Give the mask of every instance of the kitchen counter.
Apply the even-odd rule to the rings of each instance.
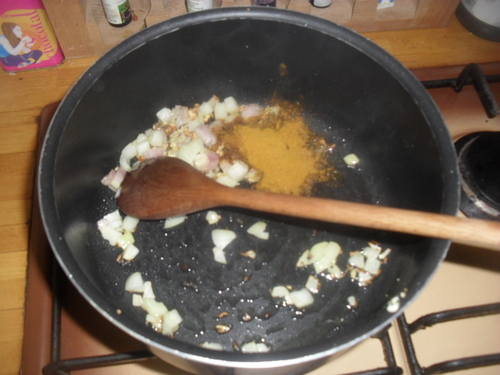
[[[95,57],[65,61],[58,67],[35,71],[27,71],[10,74],[0,71],[0,181],[2,188],[0,194],[0,362],[0,375],[11,375],[19,373],[23,335],[23,316],[25,297],[27,258],[36,158],[38,119],[42,109],[48,104],[61,100],[80,75],[94,62]],[[457,66],[464,65],[471,62],[482,63],[500,63],[500,44],[486,41],[474,36],[462,27],[453,17],[447,28],[367,33],[365,35],[393,55],[419,76],[426,74],[434,75],[437,67],[442,69],[443,74]]]

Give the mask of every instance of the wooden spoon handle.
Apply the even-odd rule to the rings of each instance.
[[[242,207],[270,213],[283,214],[291,216],[357,226],[361,227],[378,229],[451,240],[458,243],[496,250],[500,250],[500,222],[465,218],[447,215],[394,208],[365,204],[317,198],[284,195],[241,189],[233,192],[228,188],[225,205]]]

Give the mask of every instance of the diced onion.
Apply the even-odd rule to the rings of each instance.
[[[267,240],[269,239],[269,232],[266,232],[267,225],[265,222],[259,221],[255,223],[246,231],[250,234],[260,239]]]
[[[249,170],[249,167],[244,163],[240,161],[236,161],[226,172],[228,176],[237,182],[239,182],[243,180]]]
[[[239,107],[237,102],[232,96],[224,99],[224,103],[226,107],[227,112],[230,114],[234,114],[238,113],[240,108]]]
[[[354,252],[350,257],[348,261],[349,264],[354,267],[359,269],[363,269],[365,265],[365,259],[363,255],[359,252]]]
[[[222,351],[223,350],[223,346],[219,343],[209,342],[202,342],[204,343],[200,344],[201,347],[206,349]]]
[[[318,278],[312,275],[310,275],[305,285],[305,288],[311,292],[311,293],[316,294],[318,293],[321,287],[321,283],[319,282]]]
[[[154,130],[150,133],[149,138],[149,142],[152,147],[162,147],[164,143],[168,142],[167,141],[167,137],[165,133],[161,130]]]
[[[128,215],[124,217],[122,222],[122,226],[124,230],[129,232],[132,233],[135,231],[139,222],[139,219],[131,216],[129,216]]]
[[[116,210],[111,213],[106,215],[100,220],[98,222],[98,227],[101,226],[105,225],[110,227],[121,231],[122,225],[122,219],[118,209]]]
[[[140,252],[139,250],[134,244],[130,243],[125,249],[122,255],[122,259],[129,261],[133,260],[139,253]]]
[[[219,175],[215,180],[217,182],[223,185],[230,187],[234,187],[238,185],[238,181],[237,181],[233,179],[227,175],[225,174],[221,174],[223,175]]]
[[[209,225],[216,224],[221,218],[221,217],[217,212],[210,210],[208,212],[207,210],[206,219]]]
[[[165,125],[169,123],[171,119],[172,113],[172,111],[168,108],[165,107],[158,111],[156,115],[158,119],[161,123]]]
[[[315,269],[316,273],[320,273],[329,268],[336,260],[336,258],[340,252],[340,247],[337,243],[333,242],[328,242],[324,241],[314,245],[310,250],[312,258],[312,263]]]
[[[99,228],[102,237],[110,243],[110,245],[115,246],[117,245],[122,236],[121,232],[107,225],[104,225]]]
[[[211,236],[212,234],[212,239],[216,247],[223,249],[227,247],[236,237],[236,233],[230,230],[220,229],[216,229],[212,231]]]
[[[196,138],[187,144],[182,146],[179,150],[177,157],[191,165],[193,165],[195,156],[200,153],[205,152],[206,150],[203,144],[203,140],[200,138]]]
[[[169,336],[171,336],[178,330],[181,323],[183,319],[182,318],[176,309],[173,309],[165,314],[163,322],[162,333],[163,334]]]
[[[387,307],[387,311],[390,313],[394,313],[398,311],[400,307],[400,300],[399,296],[395,296],[389,301]]]
[[[130,143],[126,146],[125,146],[121,153],[120,159],[119,160],[120,166],[124,168],[127,172],[131,172],[132,168],[130,164],[131,159],[137,156],[137,148],[135,144],[136,143]]]
[[[345,163],[350,167],[354,167],[359,164],[360,160],[355,154],[350,154],[344,157],[344,159]]]
[[[284,286],[275,286],[271,291],[271,296],[274,298],[282,298],[284,299],[286,304],[289,305],[293,305],[294,303],[290,295],[290,291]]]
[[[141,307],[143,300],[142,295],[135,293],[134,293],[132,297],[132,305],[136,307]]]
[[[220,103],[216,103],[214,107],[214,116],[216,120],[225,120],[228,115],[228,112],[226,106],[224,102],[218,102]]]
[[[257,255],[255,251],[253,250],[247,250],[249,251],[242,252],[241,255],[252,259],[256,259]]]
[[[215,261],[222,264],[227,264],[227,260],[226,259],[225,254],[222,248],[216,246],[211,250],[213,250],[214,258]]]
[[[129,292],[136,293],[143,293],[144,291],[144,282],[142,278],[142,276],[140,272],[135,272],[128,277],[125,283],[125,290]]]
[[[256,343],[255,341],[251,341],[246,343],[241,346],[241,352],[246,353],[263,353],[268,352],[271,350],[266,344],[262,343]]]
[[[154,300],[156,298],[152,288],[152,284],[151,281],[145,281],[144,283],[143,298],[146,299],[152,299]]]
[[[290,292],[290,296],[295,306],[300,309],[306,307],[310,305],[314,302],[314,298],[311,293],[307,289],[303,288],[301,289]]]
[[[118,241],[117,245],[121,248],[124,249],[130,244],[133,244],[135,241],[133,234],[131,232],[125,231],[122,235]]]
[[[313,264],[312,263],[310,251],[309,249],[302,254],[296,264],[296,268],[300,268],[305,267],[311,264]]]
[[[171,217],[165,219],[164,228],[165,229],[169,229],[181,224],[186,220],[187,216],[185,215],[180,215]]]
[[[143,295],[143,302],[141,306],[148,314],[158,317],[163,315],[168,312],[168,310],[163,302],[159,302],[154,299],[155,298],[145,298]]]

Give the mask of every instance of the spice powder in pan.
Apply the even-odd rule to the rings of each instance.
[[[240,118],[223,127],[224,131],[219,135],[225,148],[225,154],[233,154],[235,159],[242,159],[261,174],[260,180],[253,186],[257,189],[279,193],[298,195],[309,195],[315,183],[331,181],[334,175],[333,167],[329,166],[326,159],[329,151],[333,149],[334,145],[327,145],[324,139],[310,130],[301,114],[301,109],[299,105],[286,102],[281,103],[266,108],[262,116],[257,116],[244,120]]]

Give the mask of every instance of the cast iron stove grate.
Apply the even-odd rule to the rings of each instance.
[[[411,336],[420,330],[454,320],[478,318],[495,314],[500,314],[500,303],[475,306],[437,312],[426,315],[408,324],[404,314],[396,320],[397,326],[405,353],[408,367],[412,375],[431,375],[500,364],[500,353],[455,359],[422,367],[419,362],[416,350]],[[147,350],[132,351],[101,356],[94,356],[61,360],[61,304],[57,294],[58,286],[64,276],[54,261],[54,274],[52,289],[54,291],[52,311],[51,362],[43,368],[43,375],[68,375],[73,371],[134,363],[151,360],[157,358]],[[500,75],[485,75],[479,66],[475,64],[471,64],[465,67],[458,78],[427,81],[422,81],[423,86],[428,89],[450,87],[459,93],[465,85],[474,85],[487,114],[491,119],[500,113],[499,106],[489,86],[493,82],[500,82]],[[371,339],[378,340],[382,348],[385,363],[386,367],[370,369],[349,375],[398,375],[403,373],[403,369],[397,365],[394,354],[393,345],[387,327]],[[233,370],[228,369],[227,375],[233,374]]]

